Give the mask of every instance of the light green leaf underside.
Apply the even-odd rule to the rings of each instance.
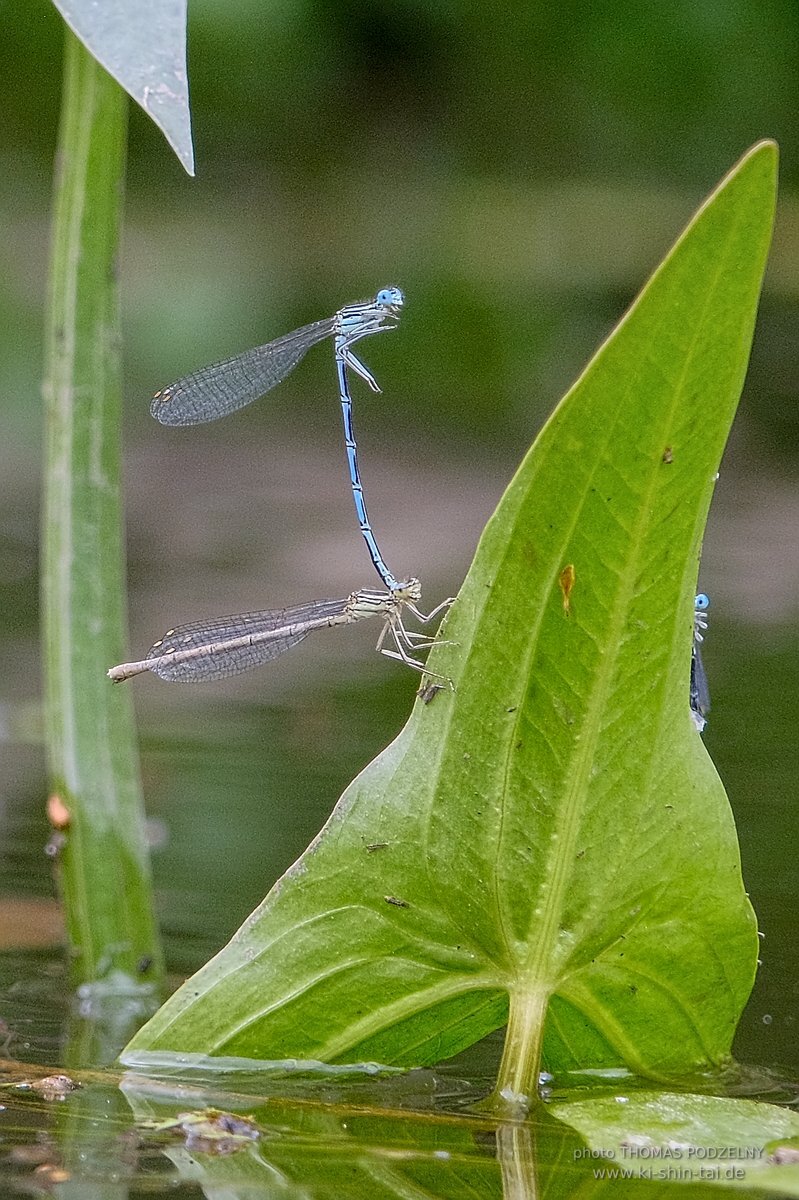
[[[94,0],[54,0],[55,5],[69,26],[95,58],[133,99],[138,103],[163,133],[189,175],[194,175],[194,164],[186,63],[186,38],[187,0],[116,0],[112,3],[98,3]]]
[[[757,950],[754,918],[743,891],[735,830],[724,792],[688,713],[688,686],[693,604],[702,534],[721,455],[742,386],[773,215],[776,151],[765,143],[749,153],[707,202],[537,439],[489,523],[443,634],[455,644],[437,647],[429,664],[456,684],[416,707],[402,734],[351,784],[319,837],[216,958],[184,985],[128,1046],[126,1062],[147,1050],[193,1051],[250,1057],[427,1064],[452,1054],[506,1021],[508,1011],[528,1077],[537,1058],[535,1026],[547,1011],[544,1061],[550,1070],[618,1064],[659,1076],[723,1062],[753,978]],[[567,603],[563,593],[566,567],[575,577]]]

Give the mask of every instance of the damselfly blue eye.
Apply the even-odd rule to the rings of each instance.
[[[390,306],[401,305],[404,303],[404,296],[401,290],[396,287],[390,287],[379,290],[375,298],[378,305]]]

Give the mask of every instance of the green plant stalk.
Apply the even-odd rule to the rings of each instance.
[[[540,1069],[546,1014],[551,992],[550,988],[531,986],[529,991],[514,990],[510,993],[508,1020],[502,1057],[493,1095],[484,1106],[488,1109],[511,1109],[519,1105],[528,1105],[537,1092],[537,1076]]]
[[[51,790],[67,811],[66,839],[60,861],[60,882],[77,981],[125,987],[159,981],[163,968],[154,912],[130,693],[113,687],[105,672],[122,654],[126,625],[120,484],[121,365],[117,268],[126,145],[127,102],[124,94],[70,32],[66,31],[64,88],[56,167],[47,321],[45,394],[46,420],[42,543],[42,598],[47,741]]]

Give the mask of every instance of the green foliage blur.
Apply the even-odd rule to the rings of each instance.
[[[321,0],[195,0],[190,6],[189,59],[198,177],[190,182],[144,114],[132,112],[125,284],[130,395],[145,396],[177,372],[271,336],[391,282],[401,283],[409,298],[403,336],[380,348],[382,371],[406,364],[400,422],[421,426],[423,436],[480,442],[487,454],[532,432],[654,264],[701,194],[758,138],[772,135],[781,145],[783,190],[796,188],[799,10],[786,0],[762,3],[576,4]],[[5,82],[2,190],[29,234],[38,227],[33,270],[41,268],[60,80],[60,19],[46,0],[6,3],[0,74]],[[23,336],[2,357],[0,384],[21,405],[27,364],[36,359],[37,297],[28,293],[23,314],[13,293],[3,299]],[[796,443],[797,424],[784,403],[786,373],[797,374],[799,346],[794,335],[781,342],[779,372],[767,366],[759,383],[773,423],[762,439]],[[799,286],[795,262],[779,276],[780,298],[794,310]]]

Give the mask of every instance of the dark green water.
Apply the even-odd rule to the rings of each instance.
[[[44,933],[39,910],[12,914],[11,936],[21,947],[0,955],[0,1008],[5,1036],[0,1123],[0,1195],[22,1195],[48,1178],[75,1195],[214,1194],[214,1187],[249,1197],[280,1196],[407,1195],[423,1185],[429,1195],[531,1195],[548,1181],[558,1189],[600,1187],[580,1155],[582,1142],[542,1112],[510,1148],[497,1127],[470,1114],[470,1105],[488,1091],[502,1042],[498,1035],[437,1072],[414,1072],[396,1080],[290,1079],[161,1084],[128,1078],[120,1094],[117,1075],[84,1077],[84,1087],[59,1101],[13,1086],[50,1072],[113,1060],[114,1035],[123,1027],[69,993],[63,955],[57,947],[23,948]],[[295,658],[297,681],[262,678],[271,698],[217,696],[212,689],[174,691],[150,681],[139,693],[144,769],[157,889],[171,970],[182,977],[218,949],[314,835],[346,783],[396,732],[411,701],[415,680],[372,657],[369,640],[339,648],[344,658]],[[796,756],[789,702],[799,688],[792,630],[784,624],[737,625],[717,609],[705,649],[715,704],[705,740],[726,782],[738,825],[746,880],[763,931],[762,968],[736,1038],[737,1057],[748,1069],[732,1091],[784,1104],[799,1097],[799,1054],[795,1032],[799,959],[795,929],[796,864],[791,836]],[[6,902],[52,895],[53,860],[43,852],[49,834],[41,811],[45,788],[40,747],[13,740],[4,746],[4,833],[1,866]],[[259,1142],[195,1142],[186,1130],[159,1132],[147,1125],[210,1105],[255,1117]],[[10,726],[35,738],[35,720],[18,707],[9,710]],[[615,1190],[656,1186],[641,1180],[600,1184]]]

